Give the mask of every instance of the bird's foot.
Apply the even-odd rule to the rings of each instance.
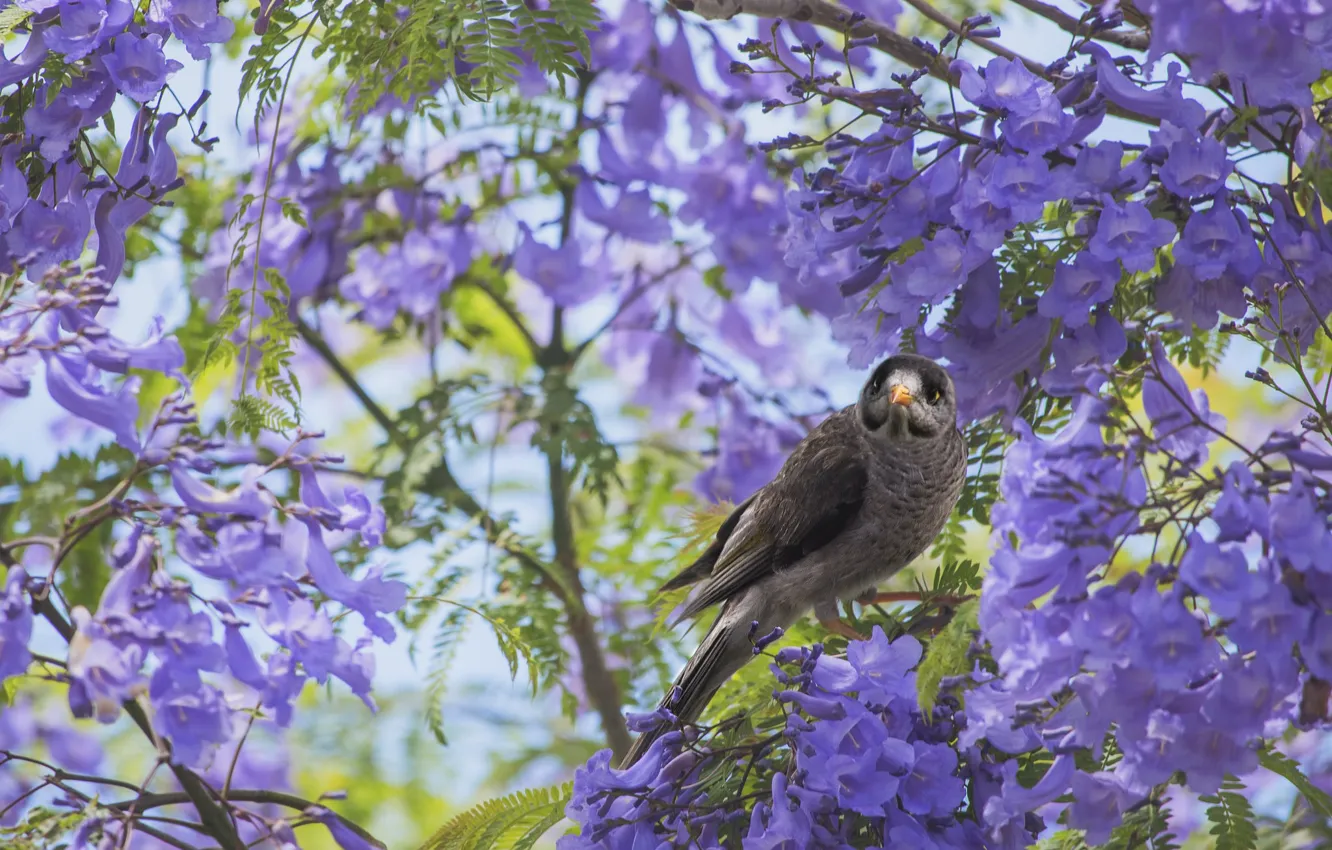
[[[921,603],[927,595],[919,591],[899,591],[897,592],[870,592],[856,598],[856,601],[862,605],[899,603],[908,602]],[[950,607],[958,605],[972,598],[971,596],[950,596],[932,596],[931,601],[938,607]]]
[[[829,618],[820,617],[819,621],[822,626],[831,633],[839,635],[851,640],[863,641],[868,640],[868,636],[864,635],[838,617],[834,616]]]

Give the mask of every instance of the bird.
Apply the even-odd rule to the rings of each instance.
[[[900,601],[903,594],[877,594],[875,588],[922,554],[942,529],[961,495],[966,476],[967,448],[958,426],[955,384],[944,367],[923,356],[901,352],[878,363],[863,386],[857,401],[830,415],[804,437],[772,480],[734,507],[703,554],[660,588],[662,593],[698,584],[671,625],[689,620],[721,602],[718,615],[660,703],[683,724],[694,723],[722,685],[754,656],[752,637],[788,627],[811,609],[825,629],[853,640],[864,637],[838,617],[839,600]],[[619,767],[633,766],[668,728],[665,723],[638,736]]]

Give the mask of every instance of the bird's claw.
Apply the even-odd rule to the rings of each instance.
[[[819,618],[820,624],[828,631],[846,638],[850,640],[863,641],[869,638],[848,624],[844,621],[836,617],[831,618]]]

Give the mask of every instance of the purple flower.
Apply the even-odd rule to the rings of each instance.
[[[258,481],[265,469],[257,464],[248,465],[242,472],[242,483],[232,491],[222,491],[193,477],[181,463],[174,463],[171,468],[172,485],[185,507],[202,515],[217,514],[231,514],[258,519],[268,516],[273,508],[258,486]]]
[[[718,441],[719,452],[714,465],[699,475],[695,483],[696,489],[706,497],[716,500],[723,499],[739,503],[773,478],[802,435],[791,427],[777,425],[750,413],[742,399],[733,395],[727,408],[727,415],[719,425]]]
[[[1298,570],[1316,569],[1325,572],[1332,572],[1332,564],[1325,555],[1332,550],[1332,537],[1329,533],[1326,513],[1318,509],[1315,494],[1305,483],[1305,476],[1297,471],[1288,490],[1273,497],[1265,537],[1271,546],[1273,555]]]
[[[1073,129],[1073,120],[1056,99],[1050,98],[1044,102],[1033,112],[1026,114],[1012,113],[1001,122],[1004,138],[1016,148],[1027,151],[1034,155],[1050,151],[1065,143]]]
[[[395,632],[389,621],[378,615],[396,611],[405,603],[408,586],[400,581],[382,579],[382,568],[370,568],[364,578],[356,580],[345,575],[336,563],[324,542],[322,530],[316,521],[305,519],[304,524],[308,531],[306,554],[306,566],[317,587],[330,598],[347,606],[361,615],[368,629],[386,642],[394,641]]]
[[[24,80],[38,70],[49,55],[45,39],[46,28],[36,27],[28,37],[23,49],[15,59],[11,61],[2,54],[4,50],[0,49],[0,87],[7,87]]]
[[[357,832],[349,828],[343,820],[324,806],[311,806],[303,812],[325,826],[334,840],[342,850],[380,850],[379,846],[366,840]]]
[[[234,31],[234,25],[231,20],[219,14],[215,0],[151,0],[148,15],[149,22],[166,25],[175,36],[183,42],[192,58],[202,60],[210,58],[211,50],[208,45],[227,43]]]
[[[1177,63],[1171,63],[1166,85],[1148,90],[1131,81],[1121,72],[1105,47],[1093,41],[1088,41],[1079,46],[1079,51],[1094,56],[1097,76],[1097,90],[1112,102],[1138,114],[1171,122],[1187,130],[1194,130],[1201,125],[1205,117],[1205,110],[1197,101],[1183,97],[1182,91],[1185,80]]]
[[[920,661],[923,651],[921,644],[908,634],[890,643],[880,627],[876,625],[872,628],[870,640],[852,641],[847,645],[847,659],[859,677],[853,688],[862,702],[868,704],[885,705],[895,698],[910,700],[915,699],[915,678],[910,673]],[[829,656],[824,656],[816,670],[816,676],[824,661]]]
[[[149,143],[149,131],[153,114],[146,108],[141,108],[136,114],[117,174],[117,183],[125,187],[144,185],[134,194],[124,197],[118,192],[108,192],[99,199],[94,217],[98,241],[97,263],[107,280],[116,280],[123,269],[125,258],[125,238],[129,229],[153,208],[153,203],[146,197],[167,191],[178,181],[176,157],[165,136],[176,124],[180,116],[168,113],[159,115]]]
[[[981,74],[966,61],[955,61],[951,69],[960,74],[959,81],[960,89],[964,97],[974,104],[1023,116],[1032,114],[1054,98],[1054,86],[1032,73],[1020,60],[997,58],[990,60]]]
[[[553,248],[540,242],[524,227],[523,237],[513,255],[513,265],[518,274],[534,284],[558,306],[573,307],[590,300],[606,290],[610,277],[592,266],[584,264],[583,250],[577,239],[571,236],[561,248]]]
[[[45,30],[46,45],[54,52],[62,54],[67,62],[75,62],[85,57],[112,37],[123,31],[132,19],[133,7],[127,0],[61,0],[59,7],[59,23]]]
[[[1171,314],[1186,327],[1195,326],[1200,329],[1215,328],[1221,313],[1237,318],[1243,317],[1247,309],[1245,288],[1249,278],[1228,267],[1214,280],[1200,280],[1192,267],[1181,263],[1174,266],[1163,279],[1158,278],[1155,288],[1156,305]],[[1175,246],[1176,260],[1190,256],[1182,241]]]
[[[1240,614],[1245,606],[1253,599],[1257,589],[1243,552],[1237,546],[1209,543],[1195,533],[1190,535],[1188,549],[1180,562],[1180,578],[1194,590],[1207,597],[1211,610],[1223,617],[1234,617]]]
[[[1227,468],[1222,481],[1222,493],[1211,513],[1211,518],[1218,528],[1218,542],[1243,541],[1255,530],[1267,531],[1269,520],[1268,505],[1252,473],[1242,461],[1235,461]]]
[[[154,709],[157,729],[171,742],[173,761],[193,766],[202,766],[213,748],[226,742],[231,736],[232,715],[221,692],[195,678],[189,687],[183,686],[169,677],[159,675],[153,677],[150,694]]]
[[[1038,218],[1044,207],[1045,202],[1057,196],[1058,192],[1048,166],[1043,157],[1033,153],[1025,155],[1007,155],[998,157],[988,178],[994,187],[994,197],[1009,207],[1017,218],[1027,220]]]
[[[970,233],[970,243],[984,250],[993,252],[1002,244],[1007,232],[1016,222],[1013,213],[1001,195],[1000,190],[987,179],[979,179],[974,176],[964,182],[950,211],[959,224]]]
[[[963,781],[955,775],[958,765],[957,751],[944,744],[929,744],[916,740],[913,745],[915,757],[910,772],[903,778],[899,787],[899,796],[903,809],[917,815],[943,817],[953,814],[964,799],[966,791]]]
[[[27,265],[29,280],[37,280],[49,267],[77,258],[82,251],[91,223],[86,199],[81,196],[61,201],[53,209],[41,200],[31,198],[19,215],[17,247],[31,258]]]
[[[1175,227],[1169,222],[1154,218],[1144,204],[1135,201],[1124,204],[1107,202],[1100,216],[1095,234],[1088,244],[1088,252],[1108,264],[1120,260],[1128,271],[1137,272],[1150,270],[1156,262],[1155,250],[1168,244],[1175,236]]]
[[[1152,374],[1144,379],[1142,395],[1144,409],[1152,424],[1154,437],[1160,446],[1172,454],[1175,459],[1187,465],[1198,465],[1206,459],[1208,446],[1216,434],[1224,431],[1225,419],[1218,414],[1211,414],[1206,394],[1201,390],[1191,391],[1165,351],[1158,336],[1151,340]]]
[[[647,190],[621,190],[617,201],[609,207],[602,202],[594,181],[588,179],[580,182],[575,192],[575,199],[580,213],[589,220],[627,238],[646,243],[662,242],[670,239],[670,225],[668,219],[657,210]]]
[[[1139,633],[1137,651],[1133,656],[1135,664],[1153,672],[1160,688],[1181,689],[1199,675],[1218,653],[1216,643],[1203,635],[1204,623],[1177,598],[1162,596],[1151,587],[1135,594],[1131,604]]]
[[[1069,825],[1086,831],[1086,839],[1089,845],[1098,846],[1106,842],[1112,830],[1120,824],[1123,815],[1129,806],[1136,801],[1136,796],[1129,793],[1113,775],[1103,772],[1090,774],[1079,771],[1072,778],[1070,786],[1074,801],[1069,808]]]
[[[884,290],[878,298],[880,308],[904,315],[915,315],[919,302],[913,299],[904,304],[895,296],[897,290],[904,288],[911,294],[930,303],[936,303],[965,283],[969,275],[988,258],[988,252],[982,251],[974,244],[965,243],[956,230],[949,228],[940,231],[918,252],[905,261],[892,275],[892,285]]]
[[[1227,634],[1242,652],[1256,651],[1260,654],[1277,656],[1289,653],[1292,643],[1303,638],[1310,623],[1312,612],[1310,608],[1295,604],[1286,585],[1266,579],[1261,581],[1255,579],[1253,598],[1227,630]]]
[[[702,377],[702,365],[697,351],[677,329],[669,328],[655,335],[649,348],[646,377],[633,398],[635,402],[666,416],[678,410],[695,394]]]
[[[7,570],[3,592],[0,596],[0,684],[7,678],[25,673],[28,668],[31,658],[27,645],[31,638],[33,619],[24,588],[27,575],[21,567],[11,566]]]
[[[1086,146],[1079,150],[1073,172],[1073,181],[1093,193],[1114,193],[1124,181],[1123,174],[1124,149],[1120,143],[1112,141],[1102,141],[1095,145]]]
[[[1053,343],[1054,366],[1043,373],[1040,379],[1041,386],[1052,395],[1067,396],[1077,393],[1086,387],[1089,380],[1093,380],[1100,369],[1118,360],[1127,351],[1127,338],[1121,325],[1110,312],[1103,309],[1096,312],[1094,324],[1075,328],[1065,328],[1060,338]]]
[[[100,385],[100,371],[93,368],[91,364],[70,354],[60,353],[45,357],[48,391],[55,402],[73,415],[112,432],[118,444],[136,454],[141,450],[136,423],[138,408],[135,392],[135,379],[126,380],[116,391],[108,391]]]
[[[812,846],[812,820],[802,807],[793,805],[788,801],[786,776],[779,772],[773,775],[771,787],[772,807],[756,805],[752,814],[748,833],[742,842],[742,850],[787,850],[791,848]]]
[[[1077,256],[1072,263],[1062,263],[1056,267],[1052,284],[1040,297],[1037,305],[1039,314],[1049,318],[1062,320],[1066,328],[1079,328],[1087,325],[1094,305],[1102,303],[1112,298],[1121,276],[1120,270],[1112,264],[1100,261],[1085,252]]]
[[[16,144],[9,144],[0,153],[0,234],[8,232],[17,216],[27,202],[29,196],[26,177],[17,166],[17,162],[21,147]]]
[[[1299,669],[1288,652],[1273,657],[1261,656],[1246,659],[1233,655],[1220,664],[1218,679],[1212,684],[1201,713],[1216,727],[1242,743],[1260,735],[1268,721],[1280,711],[1282,702],[1299,686]]]
[[[140,672],[144,656],[143,648],[134,642],[117,645],[104,625],[92,619],[86,610],[77,607],[72,614],[77,630],[70,644],[68,669],[71,679],[69,699],[72,712],[77,717],[95,716],[101,723],[110,723],[119,715],[121,703],[142,689],[143,681]]]
[[[1181,239],[1174,247],[1174,257],[1178,263],[1188,266],[1199,279],[1208,280],[1220,277],[1229,266],[1242,277],[1253,274],[1259,267],[1261,259],[1247,220],[1219,198],[1209,209],[1192,215],[1186,222]]]
[[[160,91],[171,75],[183,67],[178,61],[166,59],[162,49],[162,36],[152,32],[141,37],[125,34],[116,39],[113,51],[104,55],[103,60],[107,70],[118,89],[131,98],[141,103],[146,103]]]
[[[1154,141],[1164,144],[1170,136],[1168,159],[1160,169],[1161,182],[1172,192],[1186,198],[1194,198],[1213,194],[1223,186],[1234,166],[1227,158],[1226,148],[1212,137],[1198,136],[1165,123],[1161,130],[1153,133]]]

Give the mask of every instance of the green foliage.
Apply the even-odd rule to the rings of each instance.
[[[42,806],[36,806],[27,811],[19,823],[11,827],[0,827],[0,845],[9,850],[50,850],[64,846],[62,840],[75,830],[84,820],[98,815],[99,809],[95,802],[87,808],[75,811],[64,811]],[[100,837],[96,833],[87,837],[94,842]]]
[[[1238,779],[1228,775],[1216,795],[1203,796],[1198,799],[1208,805],[1207,816],[1213,826],[1209,833],[1215,837],[1215,850],[1255,850],[1257,843],[1257,830],[1251,805],[1243,794],[1244,786]]]
[[[0,11],[0,40],[7,39],[18,27],[22,26],[33,13],[31,10],[12,5]]]
[[[563,812],[572,792],[572,782],[557,787],[523,791],[479,805],[455,817],[425,842],[420,850],[530,850],[545,833],[563,818]]]
[[[1155,794],[1151,799],[1126,814],[1121,824],[1113,830],[1108,841],[1096,846],[1095,850],[1179,850],[1179,846],[1168,828],[1169,810],[1159,803]],[[1093,850],[1079,830],[1062,830],[1036,844],[1036,850]]]
[[[1141,850],[1146,847],[1152,850],[1179,850],[1175,837],[1169,830],[1169,810],[1159,802],[1158,795],[1154,794],[1147,802],[1126,814],[1121,824],[1113,830],[1109,841],[1097,850]]]
[[[1303,772],[1297,762],[1286,755],[1268,746],[1259,752],[1259,761],[1262,766],[1290,782],[1320,817],[1332,821],[1332,796],[1313,783]]]
[[[80,511],[110,493],[126,479],[133,465],[133,459],[117,445],[100,447],[92,456],[66,453],[59,456],[53,466],[38,476],[31,476],[23,461],[0,458],[0,541],[10,542],[24,538],[47,538],[64,542],[56,577],[59,589],[69,603],[95,608],[110,571],[105,554],[114,527]]]
[[[572,462],[570,477],[572,485],[596,497],[604,507],[609,499],[612,486],[624,486],[619,474],[619,457],[617,451],[602,435],[591,407],[581,399],[562,370],[549,370],[543,375],[540,400],[526,394],[518,397],[514,413],[521,419],[535,421],[539,426],[532,438],[532,445],[548,457],[570,456]]]
[[[543,70],[561,82],[579,72],[590,53],[588,33],[599,25],[600,12],[594,0],[555,0],[542,10],[519,0],[468,0],[456,3],[407,0],[405,17],[399,19],[394,8],[366,0],[356,0],[339,9],[329,5],[319,18],[326,31],[312,54],[318,57],[328,53],[331,67],[348,71],[349,83],[356,89],[351,112],[359,116],[388,96],[405,103],[414,101],[417,114],[426,114],[434,105],[435,93],[450,81],[459,95],[468,100],[489,101],[513,85],[521,68],[522,50]],[[456,74],[460,60],[473,66],[463,77]]]
[[[974,638],[973,632],[978,629],[978,601],[973,599],[963,603],[947,625],[929,644],[928,650],[917,671],[917,688],[919,705],[928,717],[938,697],[939,686],[942,678],[969,673],[973,667],[967,655]]]
[[[444,727],[443,700],[447,687],[449,670],[467,623],[467,611],[458,606],[447,612],[436,628],[432,642],[432,651],[425,677],[425,689],[426,709],[424,719],[427,726],[439,744],[447,746],[448,740]]]
[[[241,68],[236,125],[240,127],[240,110],[244,109],[250,96],[254,95],[253,113],[256,124],[281,98],[303,45],[317,19],[307,12],[298,17],[290,7],[278,5],[271,16],[267,31],[259,38],[253,40]],[[316,5],[315,9],[330,12],[335,8],[334,4],[324,2]]]
[[[482,619],[489,625],[508,666],[511,677],[516,679],[521,669],[526,668],[531,692],[535,695],[542,677],[542,664],[532,646],[512,627],[501,618],[475,607],[439,595],[417,599],[423,604],[417,611],[438,603],[450,607],[434,629],[425,681],[426,708],[424,718],[427,727],[440,745],[448,745],[442,703],[447,690],[449,670],[466,627],[468,615]],[[443,592],[453,590],[462,573],[453,572],[450,580],[437,588]],[[415,625],[418,630],[422,623],[418,620]]]

